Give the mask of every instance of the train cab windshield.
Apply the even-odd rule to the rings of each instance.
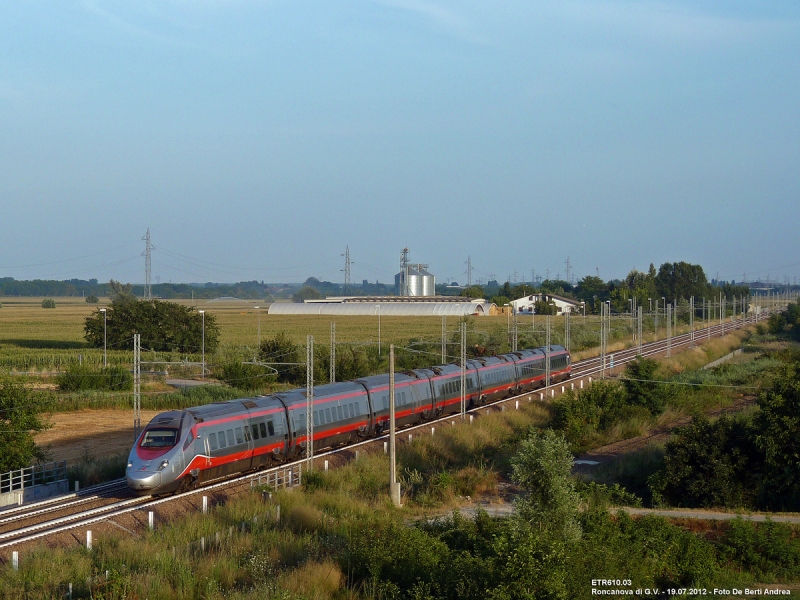
[[[178,432],[176,429],[162,428],[155,428],[146,431],[142,439],[140,446],[143,448],[165,448],[175,446],[178,440]]]

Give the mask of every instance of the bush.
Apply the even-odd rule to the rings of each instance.
[[[89,295],[85,299],[87,303],[92,304],[96,304],[99,302],[99,298],[97,296],[93,295]]]
[[[222,365],[221,370],[215,374],[217,378],[231,386],[242,389],[256,389],[261,387],[264,383],[275,380],[271,370],[261,366],[253,364],[246,364],[239,360],[233,360]]]
[[[43,300],[41,304],[42,308],[56,308],[56,305],[55,301],[51,298],[47,298]]]
[[[129,391],[133,389],[133,376],[129,371],[120,366],[109,366],[98,370],[90,367],[78,364],[70,364],[65,372],[55,379],[60,390],[73,392],[77,391],[92,390]]]
[[[677,430],[675,437],[666,444],[665,468],[651,477],[650,484],[655,504],[663,500],[674,506],[752,508],[757,507],[758,475],[762,468],[763,458],[754,443],[754,432],[750,422],[743,418],[722,417],[713,424],[703,417],[696,417],[689,426]]]

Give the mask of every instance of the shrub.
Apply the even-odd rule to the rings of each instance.
[[[651,477],[650,484],[655,502],[666,501],[675,506],[698,507],[733,507],[756,508],[758,487],[757,473],[761,470],[763,458],[755,446],[752,426],[747,419],[722,417],[713,424],[703,417],[696,417],[689,426],[677,430],[675,437],[666,444],[665,468]]]
[[[56,304],[54,300],[51,298],[44,298],[41,304],[42,308],[56,308]]]
[[[90,295],[85,298],[87,303],[92,304],[96,304],[99,302],[99,298],[95,295]]]
[[[129,371],[120,366],[111,366],[100,369],[94,369],[88,366],[77,364],[70,364],[66,371],[57,376],[56,381],[60,390],[65,391],[99,390],[128,391],[133,389],[133,376]]]

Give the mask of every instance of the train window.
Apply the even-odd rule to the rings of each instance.
[[[246,425],[243,428],[244,438],[246,442],[250,442],[251,441],[250,430]]]
[[[325,411],[326,423],[330,423],[332,420],[331,416],[331,412],[330,408],[326,408]]]
[[[343,415],[343,411],[341,405],[339,405],[338,407],[337,405],[338,418],[340,421],[344,419]]]
[[[356,416],[354,403],[351,403],[349,406],[349,414],[351,418],[354,418]]]
[[[402,392],[401,397],[402,398],[401,403],[403,405],[407,404],[406,397],[406,392]]]
[[[318,426],[320,424],[319,421],[320,421],[319,416],[319,411],[314,411],[313,416],[314,426]]]
[[[225,439],[225,432],[221,430],[218,434],[219,447],[222,449],[226,448],[227,445]]]
[[[355,408],[356,416],[360,416],[361,414],[360,405],[357,401],[355,404]]]
[[[237,427],[236,429],[235,427],[235,435],[236,443],[239,444],[243,444],[245,440],[244,439],[243,432],[241,427]]]
[[[270,436],[274,436],[275,434],[275,430],[273,425],[273,421],[269,420],[267,424],[268,426],[269,434]],[[262,422],[262,426],[263,428],[263,424]]]
[[[266,438],[267,436],[267,432],[266,427],[264,422],[263,421],[259,423],[259,430],[262,438]]]
[[[251,425],[252,435],[252,439],[255,440],[259,440],[258,424],[254,423],[252,424]]]
[[[227,433],[227,438],[228,446],[231,446],[235,445],[234,442],[234,438],[233,429],[228,429],[226,433]]]
[[[177,430],[173,429],[150,429],[145,434],[140,445],[144,448],[163,448],[175,446],[178,440]]]
[[[214,451],[218,449],[217,442],[217,438],[216,433],[209,433],[208,436],[209,443],[209,447],[211,451]]]
[[[183,446],[183,450],[185,451],[187,449],[194,439],[194,436],[191,430],[187,433],[187,436]]]

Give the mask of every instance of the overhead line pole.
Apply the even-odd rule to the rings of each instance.
[[[307,335],[307,344],[306,367],[307,371],[306,394],[307,405],[306,422],[306,447],[307,469],[310,473],[313,469],[314,439],[313,402],[314,404],[314,375],[313,371],[314,349],[314,337],[311,335]]]
[[[397,481],[396,468],[396,412],[395,389],[395,368],[394,345],[390,343],[390,354],[389,358],[390,368],[389,374],[390,400],[390,437],[389,441],[390,451],[390,494],[394,505],[400,507],[400,485]]]

